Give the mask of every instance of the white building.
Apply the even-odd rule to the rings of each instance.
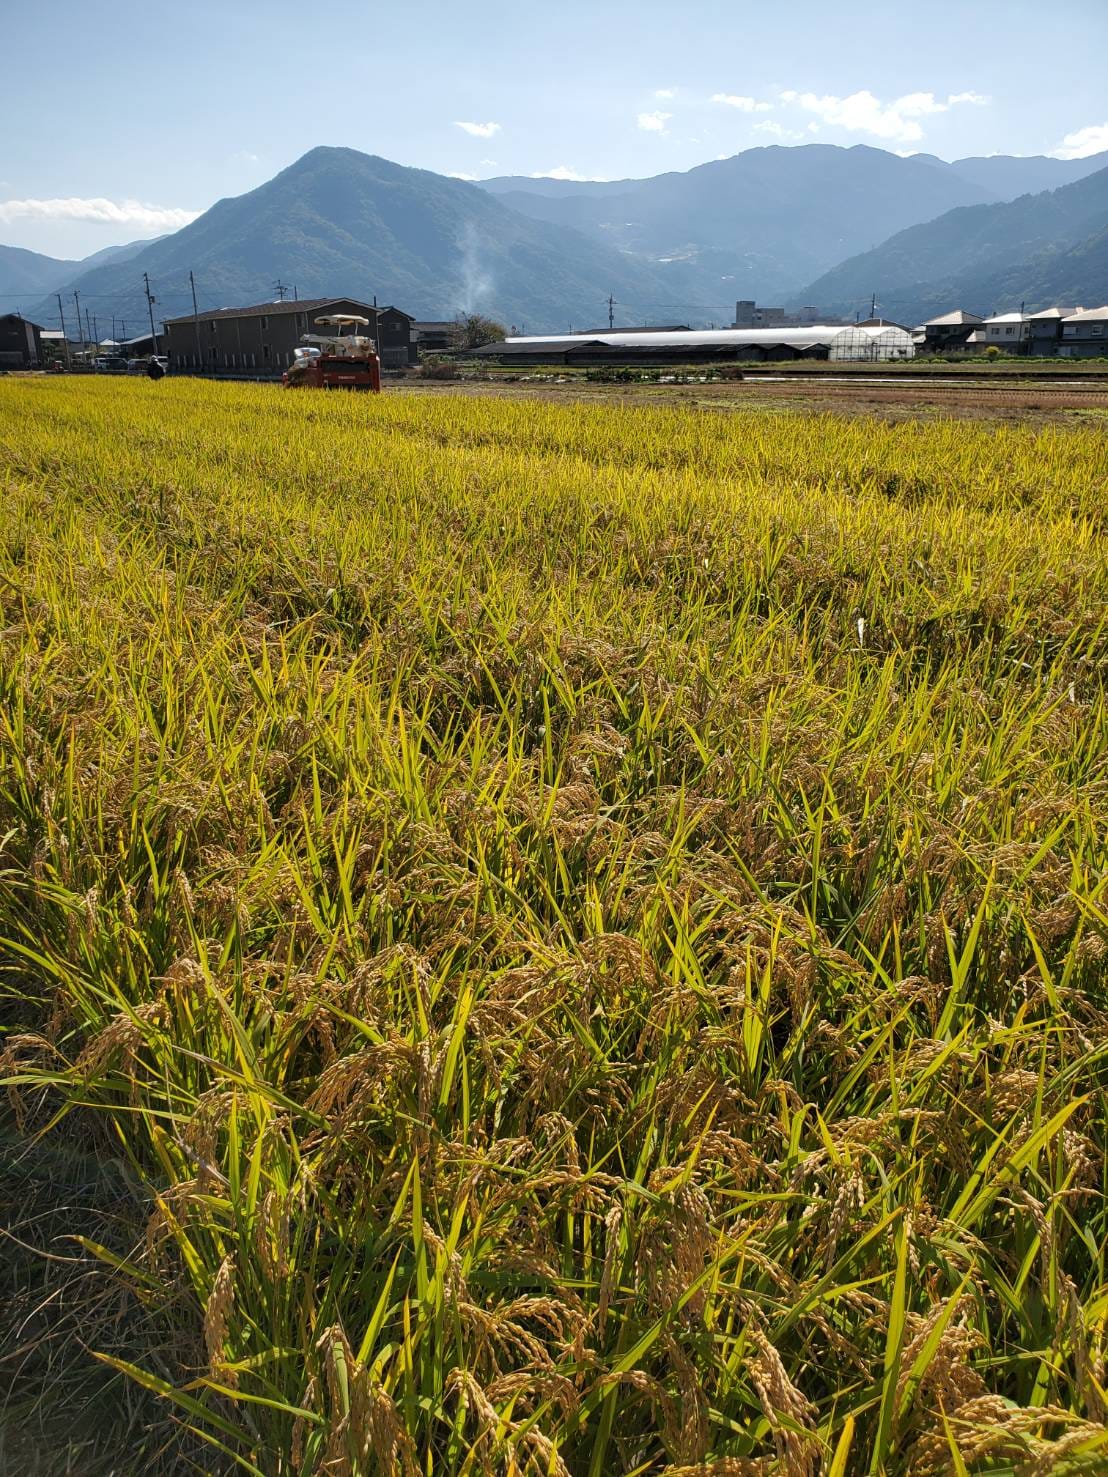
[[[984,343],[986,348],[994,346],[1010,352],[1020,352],[1029,336],[1030,324],[1028,316],[1020,312],[1011,312],[987,318],[984,323]]]

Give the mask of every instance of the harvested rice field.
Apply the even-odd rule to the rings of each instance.
[[[288,395],[268,386],[57,378],[0,382],[0,1213],[0,1467],[27,1472],[454,1477],[848,1477],[852,1474],[1076,1474],[1108,1471],[1108,720],[1108,426],[983,422],[458,395]]]

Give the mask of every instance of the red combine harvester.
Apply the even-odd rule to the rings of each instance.
[[[381,389],[380,362],[374,341],[360,331],[370,325],[367,318],[348,315],[318,317],[314,323],[319,327],[333,329],[332,334],[302,334],[302,347],[296,349],[293,365],[281,375],[285,388],[352,389],[379,393]]]

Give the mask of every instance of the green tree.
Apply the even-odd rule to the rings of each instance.
[[[479,314],[467,314],[459,317],[456,321],[452,338],[452,346],[461,349],[473,349],[489,343],[501,340],[506,337],[506,328],[499,322]]]

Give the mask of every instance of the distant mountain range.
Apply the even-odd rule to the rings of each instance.
[[[141,274],[148,271],[160,316],[180,316],[192,310],[188,271],[195,273],[200,307],[218,307],[270,300],[277,280],[306,297],[335,293],[396,304],[419,318],[446,318],[463,311],[495,312],[510,324],[549,328],[596,322],[609,293],[642,311],[647,303],[696,301],[701,282],[682,263],[660,264],[634,257],[566,228],[543,224],[516,212],[474,185],[343,148],[319,147],[249,194],[221,201],[183,229],[140,252],[127,263],[109,262],[84,273],[71,284],[88,300],[112,304],[112,311],[138,323],[146,314]],[[31,305],[31,312],[51,313],[49,302]]]
[[[984,314],[1018,307],[1022,300],[1030,310],[1058,303],[1084,302],[1088,306],[1108,302],[1108,166],[1058,189],[1023,195],[1014,201],[954,209],[931,221],[900,231],[875,249],[850,258],[794,294],[795,303],[817,302],[832,312],[851,313],[860,299],[875,291],[884,315],[909,325],[956,307]]]
[[[862,145],[848,149],[816,145],[756,148],[682,172],[604,185],[567,184],[553,191],[549,180],[495,179],[482,185],[514,210],[555,225],[567,226],[640,257],[660,262],[681,261],[714,278],[712,302],[754,297],[773,301],[844,258],[878,243],[896,230],[929,219],[953,207],[997,197],[935,160],[906,158]]]
[[[104,248],[83,259],[60,259],[21,248],[0,245],[0,312],[24,311],[24,304],[38,300],[44,293],[55,292],[67,286],[82,274],[97,265],[109,262],[123,262],[133,257],[153,243],[149,239]]]
[[[56,292],[80,292],[83,305],[141,327],[147,315],[141,274],[149,273],[159,318],[191,312],[190,269],[202,309],[267,301],[279,280],[302,296],[347,295],[397,304],[419,318],[439,318],[474,309],[537,332],[603,324],[609,293],[615,297],[617,322],[729,323],[736,298],[806,302],[851,317],[871,296],[932,301],[927,291],[900,293],[905,282],[944,291],[963,268],[1014,269],[1045,252],[1069,253],[1108,224],[1093,178],[1108,158],[1075,161],[998,157],[945,162],[927,154],[903,157],[865,146],[761,147],[683,172],[615,182],[582,182],[512,177],[469,183],[343,148],[315,148],[259,188],[219,202],[191,224],[160,240],[115,248],[76,264],[0,247],[0,291],[38,322],[57,324]],[[1047,221],[1012,197],[1045,181],[1064,199]],[[1091,248],[1063,271],[1093,270],[1097,254]],[[912,317],[911,307],[887,302],[888,315]]]

